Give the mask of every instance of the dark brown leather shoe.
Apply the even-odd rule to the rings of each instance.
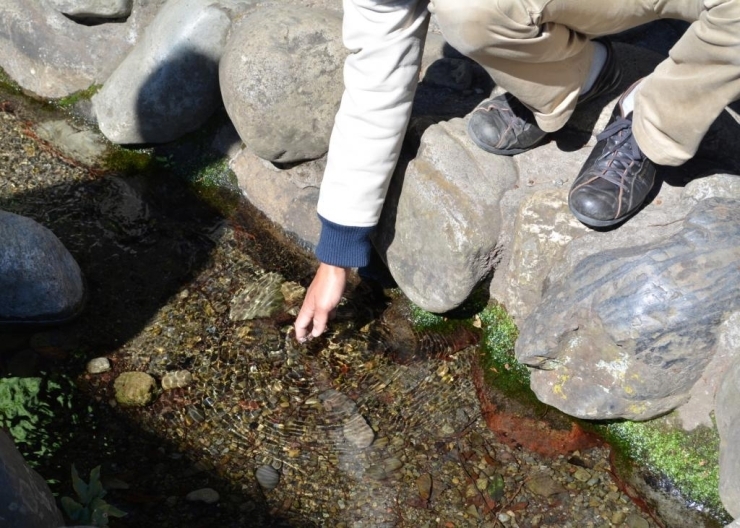
[[[632,133],[632,114],[624,115],[622,105],[625,96],[630,92],[632,87],[619,100],[609,125],[597,137],[597,143],[575,180],[569,194],[569,207],[577,219],[588,226],[597,227],[606,227],[620,223],[635,213],[644,202],[653,186],[655,178],[655,166],[641,151]]]
[[[533,113],[513,96],[507,93],[482,101],[471,114],[468,123],[468,134],[477,146],[488,152],[501,155],[515,155],[529,150],[543,142],[548,134],[537,126]],[[616,88],[621,80],[621,71],[615,59],[611,43],[606,39],[595,39],[606,47],[607,57],[603,68],[590,90],[578,97],[578,104],[584,103]]]

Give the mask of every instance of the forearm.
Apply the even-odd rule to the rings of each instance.
[[[409,119],[414,95],[418,81],[419,67],[428,21],[427,0],[392,1],[382,0],[344,0],[344,43],[352,52],[346,60],[344,72],[345,90],[331,137],[327,165],[322,183],[318,209],[323,223],[322,236],[316,253],[325,263],[331,255],[345,255],[352,258],[333,258],[331,263],[341,266],[363,266],[360,254],[369,254],[369,234],[378,221],[391,177],[399,156],[403,139]]]

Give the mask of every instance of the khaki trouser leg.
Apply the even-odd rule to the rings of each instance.
[[[647,157],[656,163],[664,165],[679,165],[694,156],[702,139],[713,122],[728,104],[740,98],[740,0],[705,0],[699,17],[671,50],[669,58],[662,62],[651,75],[644,80],[636,97],[633,125],[633,130],[638,143]]]
[[[430,10],[435,14],[445,36],[450,44],[485,67],[497,84],[513,94],[533,111],[540,127],[546,131],[554,131],[562,127],[569,119],[589,70],[593,53],[591,38],[619,32],[660,18],[675,18],[692,21],[697,19],[702,8],[700,0],[430,0]]]

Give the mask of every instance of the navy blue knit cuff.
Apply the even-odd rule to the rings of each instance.
[[[344,226],[330,221],[318,215],[322,225],[321,235],[315,252],[318,259],[323,263],[343,267],[362,267],[368,265],[372,249],[370,237],[376,226],[364,227]]]

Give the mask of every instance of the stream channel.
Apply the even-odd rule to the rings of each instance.
[[[451,338],[422,332],[402,340],[408,322],[391,307],[404,302],[399,293],[366,281],[354,281],[327,335],[299,346],[292,337],[292,321],[316,265],[310,254],[291,244],[242,198],[218,163],[206,170],[195,161],[211,155],[201,138],[118,157],[126,162],[80,162],[52,142],[39,139],[39,126],[66,122],[97,135],[94,128],[58,109],[33,103],[18,94],[0,92],[0,209],[31,217],[52,230],[72,253],[85,274],[89,297],[82,317],[64,326],[3,335],[0,346],[0,372],[3,391],[15,402],[4,418],[26,460],[48,481],[57,498],[74,495],[70,473],[73,463],[85,480],[93,467],[100,466],[107,501],[128,514],[108,521],[111,527],[371,526],[376,527],[655,527],[655,523],[620,492],[612,477],[606,448],[597,448],[549,459],[499,443],[483,421],[470,372],[479,352],[470,334]],[[185,387],[158,391],[155,402],[142,408],[116,405],[113,388],[116,377],[124,371],[145,371],[160,381],[167,372],[188,371],[193,381]],[[86,372],[89,359],[109,357],[112,370],[97,375]],[[187,494],[209,487],[219,494],[194,499]]]

